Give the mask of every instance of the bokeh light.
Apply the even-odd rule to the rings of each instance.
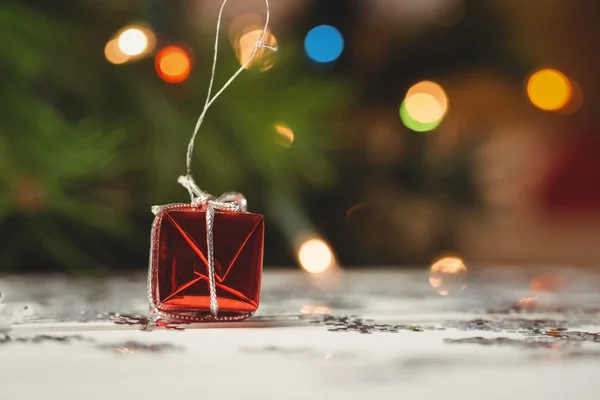
[[[151,41],[148,36],[147,30],[136,27],[132,27],[124,30],[118,35],[117,42],[120,52],[127,56],[140,56],[148,50]]]
[[[431,267],[429,279],[430,284],[441,296],[446,296],[461,293],[467,286],[468,271],[462,259],[458,257],[443,257],[434,263]]]
[[[304,45],[307,56],[314,61],[318,63],[329,63],[334,61],[339,58],[343,51],[344,47],[344,39],[339,30],[332,26],[328,25],[320,25],[309,31],[305,39]]]
[[[412,119],[420,123],[427,124],[441,121],[448,109],[448,99],[446,94],[442,87],[436,83],[429,81],[422,81],[412,86],[407,92],[405,99],[405,104],[406,110]]]
[[[248,61],[254,50],[256,44],[262,37],[264,26],[255,25],[246,27],[240,32],[239,37],[235,43],[235,49],[237,57],[241,65],[245,65]],[[256,52],[253,59],[246,67],[248,69],[256,67],[261,71],[265,71],[273,67],[274,63],[274,55],[272,50],[265,47],[261,47]],[[268,29],[264,37],[265,44],[272,47],[277,47],[277,41],[275,37]]]
[[[566,106],[571,97],[572,91],[572,87],[568,78],[562,72],[552,69],[543,69],[532,74],[527,83],[527,94],[531,102],[537,107],[543,110],[550,111],[556,111]]]
[[[111,63],[117,65],[122,64],[128,61],[130,57],[122,53],[119,48],[117,41],[117,39],[111,39],[106,45],[104,51],[106,59]]]
[[[407,92],[405,97],[400,106],[400,116],[404,125],[410,129],[417,132],[424,132],[432,130],[439,126],[448,110],[448,98],[444,90],[439,84],[429,81],[421,81],[412,86]]]
[[[300,246],[298,252],[298,260],[303,269],[310,273],[316,274],[324,272],[335,265],[335,258],[333,252],[327,242],[319,238],[312,238],[303,242]]]
[[[442,120],[430,123],[422,123],[412,118],[408,112],[406,108],[405,102],[403,101],[400,107],[400,117],[404,125],[408,128],[416,132],[425,132],[430,131],[436,128],[440,125],[441,121]]]
[[[292,144],[294,140],[294,134],[291,128],[287,125],[283,123],[277,123],[275,125],[276,139],[276,143],[283,147],[287,148],[291,148]]]
[[[191,69],[191,58],[187,51],[178,46],[169,46],[164,48],[156,55],[155,64],[158,75],[165,81],[171,83],[176,83],[183,82],[189,76]]]

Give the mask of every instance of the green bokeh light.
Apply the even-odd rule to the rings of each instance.
[[[433,130],[439,126],[443,118],[442,118],[437,121],[432,122],[428,123],[423,123],[416,120],[410,116],[407,110],[405,105],[405,101],[402,101],[400,108],[400,117],[404,125],[408,128],[416,132],[425,132]]]

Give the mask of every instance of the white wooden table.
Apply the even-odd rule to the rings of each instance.
[[[407,272],[346,272],[335,279],[319,278],[296,271],[265,273],[260,311],[254,319],[232,325],[184,325],[145,331],[141,325],[116,324],[125,315],[143,314],[147,309],[144,277],[86,281],[43,277],[12,277],[0,279],[0,289],[6,296],[0,326],[0,400],[55,399],[265,399],[596,399],[600,398],[600,326],[600,292],[597,277],[573,273],[567,276],[568,285],[561,293],[537,294],[537,310],[518,312],[518,300],[531,296],[525,277],[496,271],[494,277],[476,276],[460,296],[440,297],[427,283],[427,271]]]

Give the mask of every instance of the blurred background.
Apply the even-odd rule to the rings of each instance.
[[[280,46],[277,54],[263,48],[249,67],[212,107],[197,142],[193,173],[202,189],[214,194],[235,190],[245,193],[251,211],[266,215],[265,266],[298,266],[315,273],[338,263],[345,268],[372,266],[425,267],[447,255],[456,255],[475,265],[597,265],[600,254],[600,144],[598,117],[600,101],[599,1],[590,0],[470,0],[273,0],[268,44]],[[49,272],[93,273],[145,270],[153,205],[190,201],[187,192],[176,181],[185,171],[185,149],[205,99],[220,0],[3,0],[0,11],[0,273]],[[216,85],[223,84],[250,54],[264,23],[264,0],[229,0],[224,17]]]

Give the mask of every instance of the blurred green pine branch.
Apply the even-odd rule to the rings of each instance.
[[[175,181],[184,171],[185,150],[196,118],[204,102],[211,37],[190,45],[197,50],[195,68],[190,79],[181,85],[168,85],[157,78],[151,58],[115,67],[104,59],[103,49],[112,32],[105,27],[117,25],[114,21],[99,20],[97,10],[73,9],[79,18],[62,18],[17,5],[0,5],[0,73],[3,78],[3,95],[0,102],[0,269],[60,267],[73,272],[87,272],[126,265],[124,254],[134,254],[133,260],[143,260],[149,226],[151,205],[186,200],[186,193]],[[292,197],[310,187],[327,185],[335,178],[335,171],[326,154],[333,148],[332,115],[345,106],[350,94],[346,85],[329,81],[325,82],[307,74],[298,58],[302,52],[283,42],[281,53],[276,54],[275,67],[268,72],[246,71],[215,105],[198,139],[194,168],[197,179],[203,188],[214,193],[229,190],[244,191],[250,199],[253,210],[265,208],[265,194],[277,189]],[[228,44],[224,43],[218,77],[223,81],[239,66]],[[275,126],[280,121],[294,130],[295,140],[290,150],[277,145]]]

